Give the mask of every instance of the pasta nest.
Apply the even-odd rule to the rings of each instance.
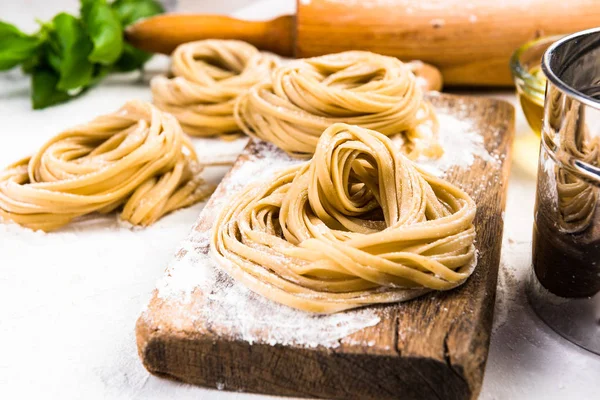
[[[122,207],[121,219],[135,225],[149,225],[170,211],[193,204],[208,196],[212,192],[198,175],[202,170],[190,140],[185,135],[175,118],[147,103],[132,101],[125,104],[119,111],[99,117],[88,123],[64,131],[47,142],[32,156],[16,162],[0,173],[0,217],[32,229],[48,231],[56,229],[76,218],[94,212],[107,213]]]
[[[254,291],[274,301],[302,310],[321,313],[329,313],[371,304],[404,301],[434,290],[449,290],[462,284],[472,272],[476,264],[474,217],[476,213],[475,203],[467,193],[446,181],[428,174],[396,150],[388,137],[375,131],[339,123],[328,128],[321,136],[312,160],[281,171],[268,181],[249,185],[225,204],[215,222],[211,238],[211,251],[218,263],[233,277]]]
[[[270,74],[278,62],[275,57],[261,53],[253,46],[245,42],[233,40],[204,40],[179,45],[172,55],[172,72],[175,77],[171,79],[159,75],[151,80],[153,103],[161,109],[174,115],[179,121],[186,133],[196,136],[214,136],[241,132],[233,116],[234,105],[236,98],[258,82],[269,78]]]
[[[332,124],[342,122],[375,130],[388,136],[399,134],[403,140],[402,147],[406,153],[415,158],[422,154],[428,157],[439,157],[443,152],[437,141],[438,124],[432,106],[424,100],[422,92],[411,69],[419,69],[417,64],[408,65],[395,58],[362,51],[351,51],[298,60],[277,68],[272,75],[272,80],[261,82],[239,97],[235,107],[235,117],[240,127],[246,134],[271,142],[294,156],[309,157],[314,153],[321,133]]]

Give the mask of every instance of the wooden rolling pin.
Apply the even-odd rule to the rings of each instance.
[[[416,59],[430,63],[441,69],[446,85],[503,86],[512,84],[508,63],[512,52],[524,42],[544,35],[565,34],[600,25],[600,8],[595,0],[550,1],[546,0],[431,0],[423,1],[401,0],[297,0],[297,16],[285,16],[264,22],[243,21],[223,16],[203,15],[162,15],[139,22],[127,29],[127,38],[135,46],[148,51],[169,54],[179,44],[190,41],[211,38],[244,40],[261,49],[290,57],[307,57],[349,50],[361,49],[394,56],[406,61]]]

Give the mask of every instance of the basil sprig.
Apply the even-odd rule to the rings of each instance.
[[[140,68],[152,55],[133,47],[124,40],[124,28],[140,19],[164,12],[162,6],[155,0],[81,0],[80,17],[65,13],[59,13],[51,21],[42,23],[39,31],[31,35],[26,34],[13,25],[0,21],[0,71],[8,70],[20,65],[24,72],[32,75],[31,98],[34,109],[40,109],[67,101],[99,82],[109,73],[115,71],[132,71]]]

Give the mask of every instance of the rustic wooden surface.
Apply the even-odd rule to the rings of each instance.
[[[459,399],[476,398],[481,386],[488,350],[500,254],[504,208],[514,122],[514,111],[512,105],[498,100],[434,94],[430,98],[439,113],[449,113],[472,122],[483,137],[486,148],[497,162],[487,162],[477,158],[469,169],[453,167],[447,174],[447,178],[465,189],[475,198],[478,208],[476,218],[478,265],[474,273],[464,285],[449,292],[433,293],[405,303],[373,307],[380,319],[379,323],[340,339],[337,347],[326,346],[308,347],[299,345],[270,343],[266,340],[246,341],[227,329],[204,324],[193,316],[211,311],[207,293],[200,290],[193,291],[189,300],[184,303],[155,294],[138,321],[136,329],[139,354],[146,368],[154,374],[199,385],[233,390],[291,396],[339,399]],[[223,196],[228,182],[244,168],[244,163],[256,148],[251,144],[240,157],[200,215],[196,230],[208,231],[215,216],[215,206]],[[201,252],[208,252],[206,245],[196,248]],[[265,316],[275,322],[277,316]],[[176,258],[181,257],[185,250],[181,250]]]

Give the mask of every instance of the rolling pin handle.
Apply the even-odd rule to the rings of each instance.
[[[282,16],[269,21],[246,21],[224,16],[213,15],[165,14],[142,20],[126,28],[125,33],[127,41],[137,48],[154,53],[170,54],[178,45],[188,42],[207,39],[233,39],[246,41],[260,49],[269,51],[283,56],[292,57],[294,53],[294,44],[295,16]]]

